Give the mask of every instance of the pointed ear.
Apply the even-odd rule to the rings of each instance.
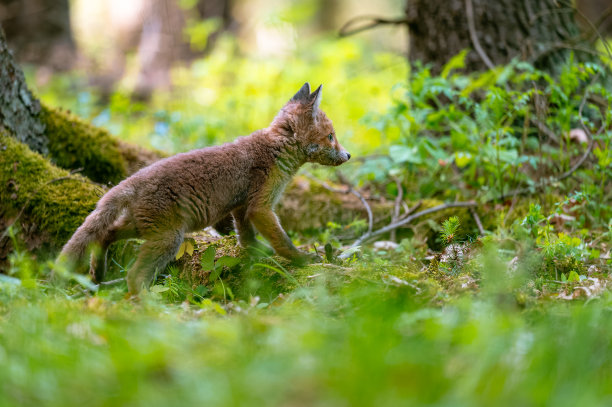
[[[310,85],[307,81],[301,88],[292,98],[290,101],[297,101],[308,102],[310,98]]]
[[[313,104],[312,112],[313,118],[316,118],[316,116],[318,112],[322,97],[322,85],[320,85],[310,96],[311,103]]]

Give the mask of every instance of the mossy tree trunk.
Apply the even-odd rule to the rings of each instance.
[[[592,44],[582,37],[576,21],[575,11],[567,3],[554,0],[495,0],[407,0],[405,11],[409,29],[410,49],[410,60],[433,64],[433,72],[439,72],[444,64],[452,57],[465,49],[470,49],[466,59],[466,69],[470,71],[484,70],[493,65],[505,64],[516,58],[534,63],[538,68],[554,73],[573,50],[580,60],[594,60],[596,53]]]
[[[68,113],[46,107],[28,90],[24,76],[7,45],[5,37],[0,27],[0,271],[7,267],[9,253],[15,248],[6,229],[12,225],[18,243],[31,253],[42,256],[52,255],[65,242],[93,208],[104,190],[99,184],[114,184],[138,169],[160,158],[163,154],[133,146],[112,137],[106,131],[96,128]],[[83,175],[71,175],[69,170],[77,170]]]

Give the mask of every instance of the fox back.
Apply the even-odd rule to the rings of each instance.
[[[320,108],[322,85],[312,93],[307,82],[280,111],[268,127],[224,145],[204,148],[176,155],[159,161],[137,172],[107,192],[62,250],[60,257],[76,265],[92,249],[90,272],[95,282],[102,281],[106,267],[106,253],[109,245],[116,240],[138,237],[147,241],[142,245],[136,262],[129,271],[127,279],[130,292],[135,293],[148,286],[156,273],[164,268],[177,252],[185,233],[195,231],[214,224],[232,214],[240,244],[246,248],[256,244],[255,229],[267,239],[278,254],[300,263],[313,259],[313,255],[299,251],[293,244],[281,226],[273,210],[285,187],[300,167],[308,161],[327,165],[339,165],[350,159],[350,154],[339,144],[331,121]]]

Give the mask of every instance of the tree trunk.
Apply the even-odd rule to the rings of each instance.
[[[566,4],[555,0],[407,0],[405,13],[410,32],[410,60],[433,64],[433,72],[439,73],[444,64],[453,56],[465,49],[471,49],[466,58],[466,70],[471,71],[485,70],[492,65],[505,64],[516,58],[534,63],[538,68],[554,73],[573,49],[580,59],[592,59],[595,52],[591,46],[580,39],[580,32],[575,19],[575,11]]]
[[[38,255],[51,254],[63,244],[93,208],[103,189],[94,183],[116,183],[138,169],[160,158],[163,154],[133,146],[112,137],[106,131],[94,127],[67,113],[43,106],[29,91],[22,71],[16,63],[0,27],[0,271],[7,266],[9,253],[14,247],[6,227],[15,226],[14,235],[23,249]],[[87,177],[70,175],[68,170],[78,170]]]
[[[66,70],[72,66],[76,52],[75,44],[73,40],[70,19],[69,0],[0,0],[0,24],[4,29],[11,49],[16,50],[17,61],[30,63],[40,66],[46,66],[56,70]]]
[[[12,54],[7,45],[2,29],[0,27],[0,124],[14,134],[18,140],[26,144],[33,150],[43,154],[48,153],[48,141],[44,134],[45,127],[39,116],[41,108],[40,104],[26,86],[23,73],[15,61]]]

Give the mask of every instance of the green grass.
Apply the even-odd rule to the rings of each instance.
[[[77,287],[38,285],[28,288],[0,281],[0,405],[41,406],[102,405],[165,406],[170,405],[269,406],[357,406],[438,405],[453,406],[608,405],[612,396],[612,299],[608,293],[589,301],[543,300],[525,308],[516,301],[516,288],[528,280],[500,279],[506,270],[498,266],[480,276],[481,291],[448,289],[428,271],[414,272],[414,268],[375,260],[345,268],[313,266],[297,271],[298,286],[263,304],[245,293],[231,301],[169,302],[153,292],[137,302],[122,299],[124,286],[72,299],[67,294],[78,293]],[[491,258],[482,264],[496,264]]]

